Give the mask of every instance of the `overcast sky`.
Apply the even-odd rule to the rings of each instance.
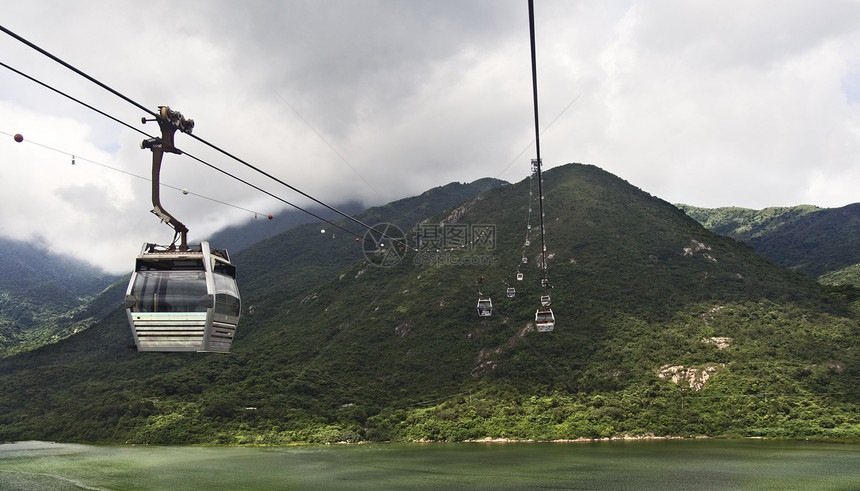
[[[534,152],[527,0],[149,1],[34,1],[5,2],[0,24],[152,110],[164,104],[195,120],[194,133],[331,205],[357,198],[370,207],[451,182],[493,177],[515,182],[527,177]],[[857,1],[535,1],[543,161],[546,168],[570,162],[592,163],[665,200],[709,207],[734,206],[757,208],[803,204],[836,207],[860,201],[860,5]],[[143,241],[169,243],[173,232],[151,213],[149,181],[129,175],[149,176],[152,154],[139,148],[143,136],[0,67],[1,236],[40,242],[51,250],[87,259],[115,273],[128,272]],[[286,205],[185,157],[166,155],[161,182],[190,191],[163,190],[162,204],[188,226],[194,243],[223,226],[278,211]],[[142,111],[0,32],[0,60],[149,133],[158,134],[156,124],[140,125]],[[177,132],[177,146],[296,204],[309,202]]]

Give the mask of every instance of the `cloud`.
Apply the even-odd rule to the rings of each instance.
[[[144,4],[87,0],[70,9],[63,3],[47,0],[9,4],[4,25],[151,109],[167,104],[196,121],[195,134],[315,197],[335,205],[357,198],[370,206],[419,193],[431,187],[488,176],[516,181],[526,176],[535,151],[526,1],[269,1],[176,3],[160,0]],[[570,162],[593,163],[664,199],[704,206],[842,205],[854,202],[860,144],[860,18],[857,2],[737,1],[714,3],[623,1],[596,2],[537,1],[536,26],[543,161],[549,167]],[[115,272],[125,271],[143,241],[169,242],[173,233],[150,213],[149,182],[125,173],[148,177],[152,155],[138,146],[145,136],[88,110],[6,70],[0,77],[0,132],[25,134],[26,143],[18,145],[0,134],[4,176],[16,188],[0,198],[4,211],[0,234],[17,238],[41,236],[53,250],[65,250]],[[193,242],[228,224],[277,211],[286,205],[185,156],[167,155],[161,181],[191,191],[187,196],[169,187],[162,192],[162,204],[190,228]],[[1,60],[67,92],[152,135],[157,126],[138,123],[144,112],[6,36],[0,37]],[[176,135],[181,149],[291,202],[304,206],[310,201],[185,135]],[[80,155],[73,169],[65,152]],[[113,171],[82,159],[112,166]]]
[[[810,199],[823,206],[839,206],[856,200],[852,194],[811,195],[807,190],[812,174],[822,166],[829,167],[833,178],[851,168],[859,143],[855,135],[859,123],[857,108],[847,104],[839,86],[850,64],[857,62],[857,51],[848,49],[857,36],[848,28],[857,6],[846,4],[843,13],[822,12],[818,5],[790,4],[776,10],[757,4],[706,6],[667,3],[634,5],[617,25],[617,37],[598,56],[605,78],[601,86],[603,118],[603,139],[590,145],[602,154],[594,159],[662,198],[708,206],[739,205],[757,207],[795,204]]]

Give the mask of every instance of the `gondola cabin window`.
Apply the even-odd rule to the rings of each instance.
[[[138,259],[136,266],[137,273],[131,294],[138,300],[132,311],[141,312],[206,312],[208,305],[206,276],[202,259],[186,259],[154,260]]]
[[[238,290],[235,282],[231,277],[217,273],[213,275],[215,284],[215,311],[217,321],[237,323],[240,313],[241,307]]]
[[[207,312],[207,289],[204,271],[142,271],[138,273],[132,292],[137,299],[137,304],[133,310],[137,312]]]

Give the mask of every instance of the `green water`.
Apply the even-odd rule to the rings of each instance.
[[[243,489],[420,488],[505,489],[530,488],[599,489],[774,489],[824,489],[841,490],[860,489],[860,445],[752,440],[661,440],[652,441],[565,443],[374,444],[288,447],[200,447],[110,446],[22,442],[0,445],[0,490],[28,489]]]

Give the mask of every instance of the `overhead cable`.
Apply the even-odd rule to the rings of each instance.
[[[384,233],[348,214],[306,193],[214,144],[192,133],[186,133],[192,138],[227,156],[264,176],[278,183],[357,224],[397,243],[407,245],[400,240]],[[0,30],[31,48],[35,50],[92,82],[150,115],[156,117],[160,117],[157,113],[150,110],[141,104],[91,76],[1,25]],[[271,196],[275,196],[232,175],[230,176]],[[345,230],[341,227],[325,220],[334,226]],[[302,209],[318,219],[319,217]],[[210,164],[205,163],[211,167],[220,170]],[[347,231],[352,234],[358,236],[355,232]],[[191,157],[203,163],[204,161]],[[286,203],[286,201],[276,198]],[[228,175],[226,172],[220,171]]]
[[[71,157],[73,164],[76,160],[86,162],[117,172],[143,180],[151,181],[151,178],[137,174],[101,163],[81,156],[40,143],[28,138],[25,142]],[[183,192],[183,194],[187,194],[251,213],[256,216],[261,215],[266,216],[266,214],[252,210],[220,200],[190,191],[186,189],[175,186],[162,182],[161,185],[168,188]],[[9,136],[13,136],[13,134],[2,131],[0,133]]]
[[[544,276],[544,280],[547,280],[547,265],[548,261],[545,240],[544,213],[543,208],[542,178],[541,171],[542,165],[540,151],[540,137],[538,91],[535,39],[535,32],[533,0],[529,0],[528,4],[529,8],[529,18],[532,72],[533,91],[534,113],[535,139],[539,203],[541,242],[541,259]]]
[[[359,238],[362,236],[354,232],[321,217],[316,214],[271,193],[241,178],[221,169],[214,165],[189,153],[176,148],[183,154],[229,177],[290,206],[348,233]],[[138,128],[128,124],[117,118],[54,87],[33,77],[0,61],[0,65],[42,86],[79,104],[129,128],[149,138],[154,138],[153,136]],[[0,30],[5,30],[0,25]]]

